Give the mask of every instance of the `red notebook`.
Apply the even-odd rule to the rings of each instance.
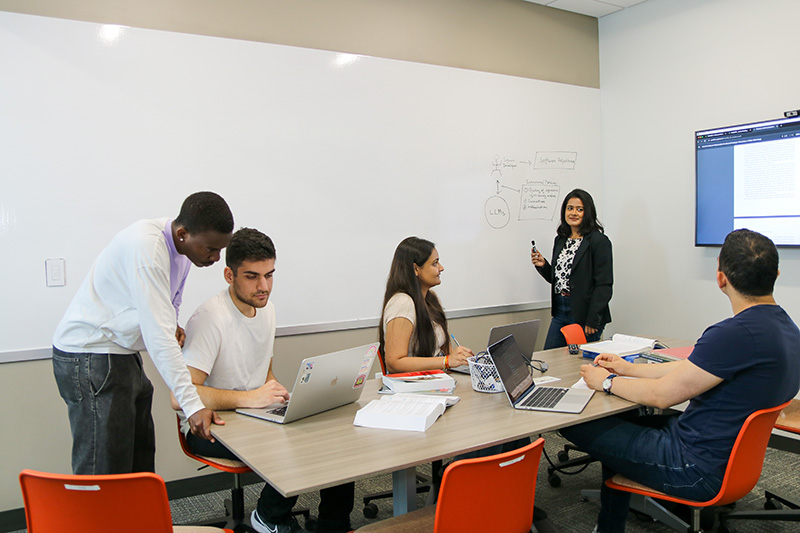
[[[672,348],[658,349],[651,350],[652,353],[657,354],[663,355],[677,359],[686,359],[690,355],[693,350],[693,345],[689,346]]]

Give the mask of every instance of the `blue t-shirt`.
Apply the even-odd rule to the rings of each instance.
[[[689,361],[724,381],[715,387],[695,397],[673,427],[677,437],[683,445],[685,457],[709,473],[722,478],[735,440],[746,418],[754,411],[779,405],[794,397],[800,388],[800,331],[785,311],[777,305],[758,305],[746,309],[734,316],[707,328],[692,350]]]

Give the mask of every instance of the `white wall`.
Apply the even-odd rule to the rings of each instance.
[[[614,245],[615,282],[610,331],[661,334],[695,340],[709,324],[731,315],[727,300],[717,289],[713,280],[719,248],[695,248],[694,243],[694,167],[693,134],[696,130],[783,116],[785,110],[800,108],[800,72],[795,68],[798,45],[796,22],[800,12],[800,2],[793,0],[651,0],[599,20],[600,45],[604,191],[600,214]],[[800,320],[800,249],[780,249],[781,273],[776,289],[776,298],[795,320]]]
[[[0,10],[61,18],[224,37],[340,51],[540,79],[597,88],[597,19],[516,0],[438,0],[432,3],[427,0],[338,0],[334,3],[327,0],[230,0],[226,2],[131,0],[0,0]],[[58,396],[49,359],[0,364],[0,399],[9,407],[3,429],[14,437],[0,440],[0,512],[23,506],[17,476],[23,467],[68,473],[71,442],[65,404]],[[291,379],[302,357],[372,342],[377,339],[377,328],[279,337],[276,342],[276,373],[281,380]],[[196,463],[184,457],[177,444],[174,414],[168,406],[166,388],[148,360],[147,371],[156,388],[153,411],[157,436],[156,470],[169,481],[196,475]],[[463,344],[475,348],[485,344],[489,329],[494,325],[535,318],[550,319],[547,309],[452,320],[451,330]],[[25,260],[38,250],[8,248],[7,256]],[[28,328],[42,327],[35,316],[30,317]],[[1,280],[0,299],[5,285],[19,280]],[[0,244],[5,244],[3,227],[0,223]],[[0,175],[0,190],[7,185]],[[47,183],[43,183],[43,195],[47,195]],[[0,212],[5,207],[0,193]],[[5,333],[0,323],[0,337]]]

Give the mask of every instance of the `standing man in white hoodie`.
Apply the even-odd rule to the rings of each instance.
[[[234,224],[232,214],[225,200],[213,192],[197,192],[186,198],[176,219],[140,220],[118,233],[96,259],[58,326],[53,339],[53,367],[60,394],[67,404],[73,441],[72,466],[74,474],[106,474],[154,471],[155,439],[151,410],[153,386],[145,374],[140,352],[146,350],[190,422],[191,431],[198,436],[211,440],[210,425],[221,422],[214,412],[203,405],[183,360],[181,349],[185,335],[177,320],[184,286],[191,264],[204,268],[219,261],[221,250],[229,244]]]

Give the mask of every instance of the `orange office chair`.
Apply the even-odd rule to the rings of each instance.
[[[740,499],[751,491],[756,484],[760,476],[767,447],[773,426],[781,410],[788,406],[790,401],[778,406],[753,412],[745,421],[733,446],[719,493],[713,498],[705,502],[697,502],[668,495],[634,482],[618,474],[605,482],[611,488],[644,496],[644,507],[637,510],[645,513],[658,520],[682,528],[686,531],[700,532],[700,511],[706,507],[727,505]],[[692,524],[687,524],[668,511],[653,499],[659,499],[686,505],[692,509]]]
[[[720,514],[720,531],[727,531],[726,521],[730,519],[747,519],[777,521],[800,521],[800,504],[785,497],[769,491],[765,491],[766,501],[764,505],[765,510],[727,512]],[[800,400],[794,399],[781,411],[774,426],[777,429],[800,435]]]
[[[587,343],[583,327],[578,324],[570,324],[559,329],[566,339],[567,344],[575,344],[579,345]]]
[[[28,533],[103,533],[111,530],[117,533],[155,533],[234,532],[228,529],[222,530],[215,528],[172,525],[171,513],[165,485],[161,477],[150,472],[127,474],[101,475],[68,475],[44,473],[26,469],[21,472],[19,477],[23,495]]]
[[[442,533],[461,533],[474,530],[477,524],[482,524],[489,520],[497,520],[502,523],[502,531],[509,533],[522,533],[531,531],[537,474],[544,441],[540,438],[527,446],[508,452],[486,457],[456,461],[448,466],[443,477],[438,503],[409,513],[374,523],[359,529],[358,532],[405,533],[415,531]]]
[[[227,528],[239,531],[256,531],[249,525],[249,517],[245,516],[244,491],[240,475],[252,471],[247,465],[237,460],[208,457],[194,454],[189,448],[185,436],[181,430],[181,422],[178,416],[178,432],[180,445],[184,454],[193,459],[204,464],[201,468],[209,466],[224,472],[233,473],[233,486],[231,490],[231,498],[225,500],[225,518],[212,519],[199,524],[209,526]],[[306,529],[313,527],[314,521],[311,517],[308,509],[303,508],[292,511],[292,515],[304,515]]]
[[[415,489],[417,494],[433,491],[434,497],[438,492],[441,481],[440,473],[442,468],[442,460],[432,461],[432,474],[430,478],[421,474],[417,474]],[[365,518],[375,518],[379,511],[377,505],[372,501],[377,500],[390,499],[393,495],[393,491],[384,491],[377,493],[372,493],[365,495],[362,499],[364,506],[362,512]],[[382,353],[378,352],[377,356],[380,364],[382,374],[387,374],[384,358]]]
[[[546,458],[550,464],[547,469],[548,477],[548,483],[555,488],[560,486],[561,482],[558,472],[571,475],[576,474],[582,471],[591,463],[595,461],[590,455],[582,455],[571,459],[569,456],[570,451],[577,452],[582,452],[579,448],[571,444],[566,444],[561,451],[558,452],[557,457],[558,461],[554,463],[546,455]],[[578,323],[566,325],[560,329],[566,340],[567,344],[581,345],[587,343],[584,330]],[[563,470],[571,467],[582,467],[574,471],[569,471]]]
[[[233,486],[231,490],[231,499],[225,499],[225,518],[208,521],[205,525],[211,525],[233,529],[237,529],[243,526],[251,530],[245,521],[244,498],[244,492],[240,475],[251,471],[250,467],[239,461],[223,458],[214,458],[197,455],[190,451],[185,436],[181,430],[181,422],[178,416],[178,432],[180,445],[185,455],[210,467],[233,474]]]

